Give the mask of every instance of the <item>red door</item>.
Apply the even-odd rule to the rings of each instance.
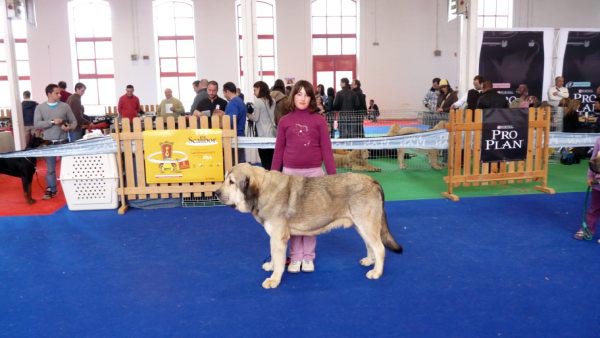
[[[320,55],[316,56],[313,56],[313,82],[315,86],[322,83],[325,89],[333,87],[336,92],[340,89],[338,88],[341,78],[347,77],[351,81],[355,79],[356,71],[356,55]]]

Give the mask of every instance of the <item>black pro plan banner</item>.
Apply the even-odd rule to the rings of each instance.
[[[479,73],[487,80],[492,81],[494,88],[511,102],[517,97],[515,91],[520,84],[527,84],[529,91],[529,95],[535,95],[541,103],[542,96],[544,73],[544,31],[484,31],[479,60]]]
[[[527,155],[528,133],[528,119],[529,113],[527,108],[513,109],[494,108],[483,110],[483,121],[481,152],[481,162],[513,161],[525,160]]]
[[[581,105],[578,111],[583,114],[593,112],[593,104],[596,99],[595,89],[600,85],[600,32],[570,31],[568,35],[563,62],[563,75],[570,93],[570,97],[581,101]]]

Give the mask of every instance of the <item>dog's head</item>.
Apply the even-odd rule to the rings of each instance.
[[[39,147],[44,144],[44,140],[40,137],[34,136],[32,136],[28,143],[26,148],[29,149],[34,149]]]
[[[242,163],[234,166],[231,170],[226,173],[223,184],[217,189],[215,193],[220,200],[225,204],[233,207],[241,212],[251,212],[254,208],[257,202],[260,186],[259,181],[266,173],[264,169],[260,167],[252,166],[246,163]]]

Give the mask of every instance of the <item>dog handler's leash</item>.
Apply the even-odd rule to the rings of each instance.
[[[588,185],[584,203],[581,228],[583,232],[583,239],[588,240],[592,240],[593,236],[593,235],[589,229],[588,225],[586,221],[586,214],[588,206],[588,202],[591,190],[591,186],[589,185]]]
[[[27,157],[25,157],[26,160],[34,165],[35,169],[35,173],[34,173],[36,178],[36,182],[37,182],[42,191],[44,191],[44,188],[40,181],[40,176],[38,175],[37,158],[35,163],[31,161],[31,159]]]

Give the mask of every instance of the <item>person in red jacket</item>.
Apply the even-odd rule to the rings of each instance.
[[[118,107],[118,111],[121,118],[128,118],[131,120],[135,117],[137,117],[140,111],[140,105],[139,98],[132,93],[134,93],[134,89],[133,85],[127,85],[125,94],[119,98]]]

